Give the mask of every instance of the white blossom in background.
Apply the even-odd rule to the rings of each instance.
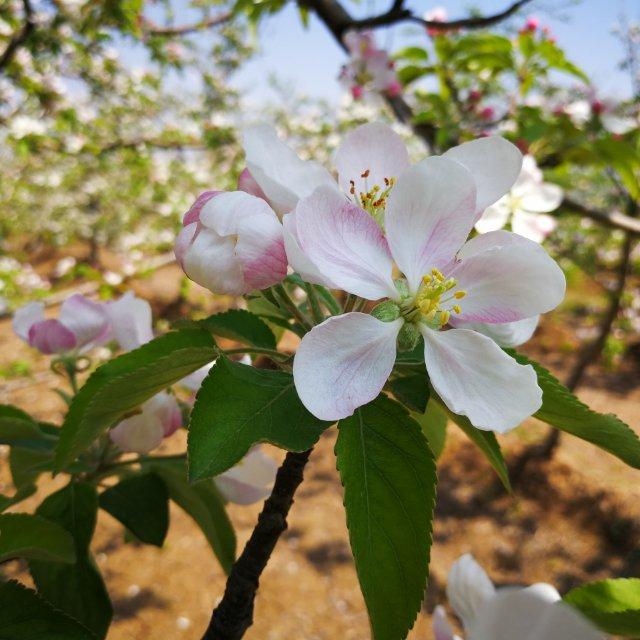
[[[523,157],[522,169],[520,175],[508,194],[486,209],[474,227],[480,233],[485,233],[503,228],[509,224],[514,232],[538,243],[542,242],[557,226],[555,218],[547,214],[560,206],[563,198],[563,190],[557,185],[545,182],[542,171],[538,167],[534,157],[530,154]]]
[[[598,631],[576,610],[562,602],[559,592],[550,584],[539,583],[526,587],[508,587],[496,589],[489,577],[471,555],[465,554],[452,566],[447,583],[447,596],[451,606],[463,625],[466,640],[604,640],[604,636]],[[434,640],[463,640],[452,630],[443,607],[439,606],[434,610],[433,621]]]

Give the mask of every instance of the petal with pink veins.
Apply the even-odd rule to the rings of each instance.
[[[12,326],[15,333],[24,341],[28,341],[28,336],[30,328],[36,323],[45,320],[44,311],[45,305],[41,302],[32,301],[16,310],[13,316]]]
[[[289,147],[281,141],[273,127],[264,124],[249,127],[244,131],[243,144],[246,156],[247,168],[277,213],[281,215],[292,210],[299,199],[312,193],[319,185],[326,185],[337,189],[335,181],[329,172],[321,165],[314,161],[304,161]]]
[[[237,504],[246,505],[254,503],[269,496],[274,482],[278,466],[274,460],[264,454],[258,446],[252,448],[240,462],[229,470],[214,479],[216,485],[226,500]]]
[[[251,174],[248,168],[245,167],[238,177],[238,190],[245,192],[262,199],[267,200],[267,196]]]
[[[131,350],[137,348],[153,339],[152,312],[149,302],[136,296],[130,290],[117,300],[110,302],[106,305],[106,310],[109,317],[113,337],[123,350]]]
[[[456,322],[506,323],[531,317],[554,309],[564,298],[566,285],[564,274],[558,265],[540,245],[516,234],[504,231],[495,231],[478,236],[467,243],[458,254],[459,259],[453,267],[446,270],[446,275],[457,279],[457,288],[466,292],[466,296],[460,301],[461,313],[456,316]]]
[[[94,346],[104,343],[109,337],[110,332],[109,319],[104,304],[92,301],[79,294],[75,294],[66,299],[61,306],[59,317],[60,322],[76,336],[76,348],[86,350]]]
[[[358,127],[348,132],[335,153],[334,163],[338,173],[340,185],[345,193],[349,193],[351,188],[350,180],[354,182],[356,194],[367,192],[377,185],[384,189],[384,179],[397,178],[409,167],[409,156],[403,139],[387,125],[377,122],[372,122]],[[381,52],[385,58],[384,67],[388,70],[386,53]],[[383,91],[386,87],[381,84],[379,88]],[[362,177],[367,170],[367,177]]]
[[[517,321],[501,324],[467,323],[460,323],[453,318],[449,321],[454,327],[470,329],[478,332],[490,338],[500,346],[510,348],[520,346],[529,340],[533,335],[539,323],[539,316],[537,315],[532,317]]]
[[[198,222],[202,208],[210,199],[222,192],[210,190],[211,191],[206,191],[199,195],[194,203],[186,213],[183,218],[183,227]]]
[[[68,352],[74,350],[77,345],[76,335],[56,319],[45,319],[32,325],[29,330],[28,335],[28,341],[29,345],[45,354],[56,354]]]
[[[435,156],[426,159],[405,171],[391,191],[386,207],[385,226],[390,248],[398,266],[407,278],[411,291],[415,293],[420,285],[422,277],[435,267],[439,268],[449,263],[465,241],[474,224],[476,191],[472,176],[463,166],[451,160]]]
[[[477,205],[476,210],[479,217],[486,207],[496,202],[509,191],[518,178],[522,165],[522,155],[516,146],[499,136],[489,136],[464,143],[447,151],[443,156],[459,163],[466,167],[473,176],[477,189]]]
[[[320,419],[334,421],[350,416],[359,407],[375,399],[382,389],[392,370],[396,355],[396,340],[403,323],[402,319],[386,323],[366,314],[354,312],[330,318],[314,328],[302,339],[295,356],[293,370],[295,385],[300,399],[310,412]]]
[[[537,383],[537,377],[532,365],[521,365],[503,351],[493,340],[476,332],[465,329],[453,329],[445,331],[435,331],[421,324],[421,330],[425,344],[425,361],[431,384],[452,413],[467,416],[473,425],[479,429],[504,433],[518,426],[522,421],[536,412],[542,404],[542,392]]]
[[[321,186],[310,196],[299,202],[295,212],[296,225],[299,247],[319,272],[341,289],[370,300],[375,300],[385,297],[398,297],[392,275],[393,265],[387,242],[381,229],[371,216],[333,189]]]

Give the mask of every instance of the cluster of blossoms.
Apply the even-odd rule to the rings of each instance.
[[[248,128],[244,137],[247,167],[240,187],[246,191],[204,193],[185,216],[185,225],[176,242],[176,253],[188,276],[214,292],[241,294],[282,281],[287,265],[307,282],[354,295],[363,308],[376,302],[370,313],[354,311],[330,317],[303,336],[293,363],[294,380],[300,399],[313,414],[324,420],[340,420],[379,395],[391,373],[399,350],[413,350],[423,339],[425,364],[434,390],[453,413],[464,415],[478,428],[503,432],[513,428],[541,407],[541,393],[533,367],[518,364],[500,346],[516,346],[530,337],[539,315],[556,307],[564,297],[565,281],[562,271],[540,245],[516,233],[497,230],[466,240],[485,210],[511,190],[522,171],[522,155],[514,145],[499,137],[481,138],[411,165],[403,140],[386,125],[371,122],[349,132],[333,157],[338,179],[318,163],[302,161],[268,126]]]
[[[385,50],[378,49],[372,31],[350,31],[345,34],[343,39],[350,55],[350,60],[342,67],[339,77],[340,82],[349,90],[354,99],[360,99],[366,91],[394,96],[401,94],[402,87],[397,77],[393,62]]]
[[[70,297],[62,303],[58,318],[44,318],[44,303],[32,302],[17,310],[14,315],[13,326],[15,333],[30,345],[45,354],[55,355],[68,361],[73,361],[93,348],[114,340],[123,351],[134,350],[153,339],[152,312],[149,303],[129,292],[117,300],[105,303],[95,302],[77,294]],[[110,440],[122,451],[146,455],[183,426],[183,414],[176,396],[168,391],[162,391],[143,403],[138,412],[123,419],[109,431]],[[227,500],[241,504],[248,504],[260,500],[269,495],[276,473],[276,462],[263,454],[259,447],[254,447],[240,463],[215,479],[216,485]],[[189,404],[194,402],[194,392],[198,390],[211,365],[207,365],[177,383],[192,394]]]
[[[497,589],[481,566],[469,555],[464,555],[452,566],[447,583],[447,596],[451,606],[463,624],[466,640],[562,640],[603,640],[603,636],[573,608],[560,602],[561,596],[551,584],[539,583],[526,587],[506,587]],[[463,640],[452,631],[443,607],[438,606],[433,613],[434,640]]]

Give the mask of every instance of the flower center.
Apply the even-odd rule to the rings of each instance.
[[[403,309],[403,316],[410,322],[424,321],[434,328],[442,328],[448,323],[452,313],[458,314],[462,311],[458,302],[465,297],[466,292],[462,290],[452,291],[457,286],[457,281],[453,278],[446,278],[437,268],[433,268],[430,274],[423,276],[421,287],[412,303]]]
[[[388,196],[396,181],[395,177],[383,178],[383,186],[379,185],[375,185],[369,187],[367,179],[370,174],[370,170],[366,169],[361,175],[365,183],[365,191],[356,192],[355,182],[351,179],[350,184],[350,193],[356,203],[363,209],[368,212],[381,227],[383,226],[385,209]]]

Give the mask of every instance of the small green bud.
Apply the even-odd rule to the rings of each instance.
[[[374,317],[384,322],[391,322],[399,318],[400,314],[400,308],[393,300],[387,300],[374,307],[371,313]]]
[[[418,343],[420,337],[420,333],[417,327],[413,324],[409,323],[405,323],[398,334],[397,345],[399,351],[410,351],[414,349]]]
[[[407,282],[404,278],[394,279],[394,282],[396,289],[400,295],[401,299],[409,297],[410,295],[409,287]]]

